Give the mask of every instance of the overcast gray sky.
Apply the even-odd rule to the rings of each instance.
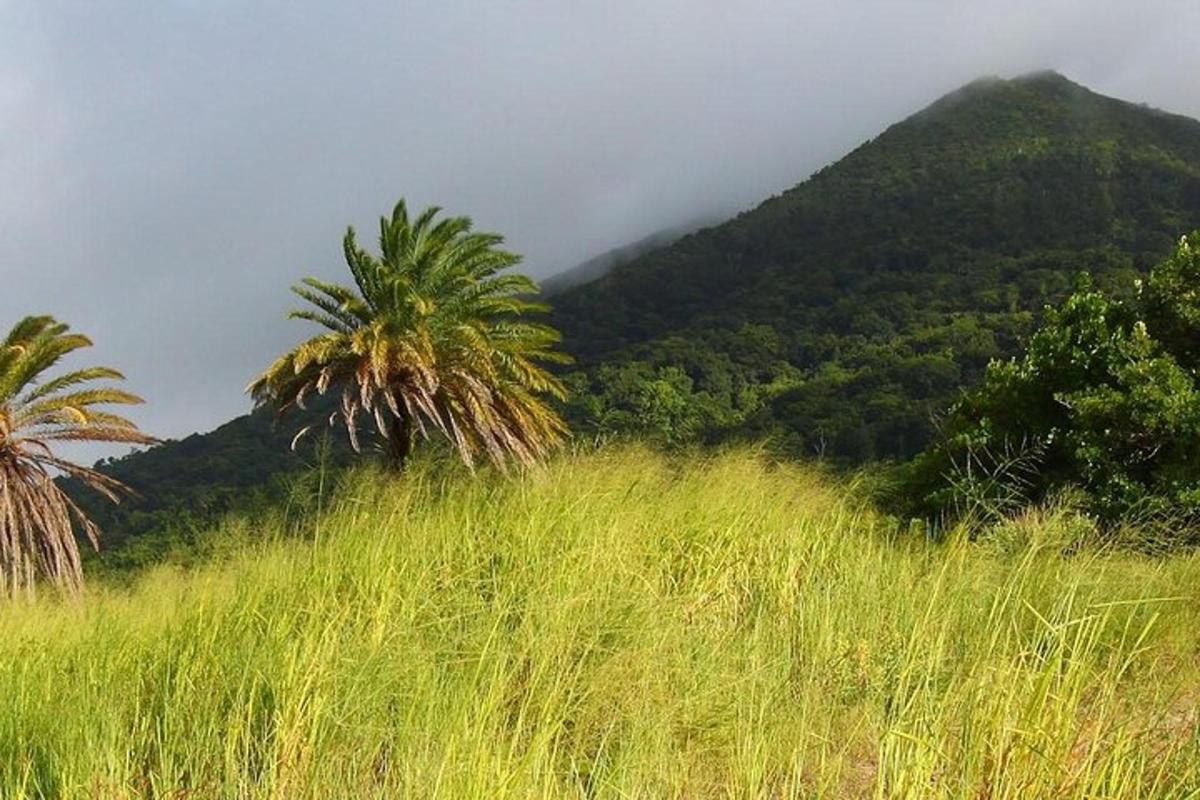
[[[377,217],[401,197],[473,216],[480,227],[505,233],[531,273],[541,277],[669,225],[743,209],[799,181],[891,123],[974,77],[1054,68],[1100,91],[1200,118],[1200,3],[1190,0],[857,1],[479,0],[472,2],[240,2],[236,0],[140,0],[132,2],[0,0],[0,329],[28,313],[53,313],[97,340],[89,359],[121,368],[150,403],[135,414],[150,432],[171,438],[212,427],[248,409],[242,389],[254,373],[307,329],[284,319],[290,282],[308,273],[343,280],[339,237],[350,222],[371,237]]]

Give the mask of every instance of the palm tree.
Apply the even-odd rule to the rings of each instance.
[[[124,379],[118,371],[105,367],[84,368],[44,380],[42,375],[68,353],[92,345],[87,337],[69,332],[69,327],[48,316],[33,316],[18,322],[0,345],[0,589],[9,595],[31,587],[39,575],[70,591],[79,588],[82,578],[80,556],[75,535],[77,525],[96,548],[100,531],[53,479],[57,473],[71,476],[115,502],[127,487],[107,475],[56,456],[53,448],[63,442],[123,442],[145,444],[155,441],[122,416],[96,409],[100,405],[141,403],[141,398],[116,388],[87,386],[95,381]]]
[[[433,206],[411,221],[402,199],[389,217],[381,217],[378,258],[359,247],[352,227],[344,238],[344,256],[358,290],[308,277],[292,290],[311,305],[289,316],[316,322],[327,329],[280,357],[247,389],[259,405],[274,405],[281,413],[293,406],[303,408],[306,396],[335,388],[341,392],[340,406],[329,419],[342,418],[355,451],[360,449],[355,425],[361,412],[370,416],[385,444],[388,464],[402,472],[416,439],[443,434],[469,466],[482,455],[501,467],[510,459],[527,464],[542,458],[566,433],[566,425],[542,396],[564,397],[563,384],[542,364],[570,360],[554,347],[561,337],[553,328],[523,318],[547,307],[528,298],[538,290],[528,277],[503,271],[519,262],[519,257],[500,248],[502,236],[473,232],[468,217],[436,218],[441,210]]]

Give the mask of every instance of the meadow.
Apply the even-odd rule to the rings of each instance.
[[[359,469],[321,493],[321,510],[227,519],[212,539],[237,544],[197,564],[156,567],[128,585],[93,580],[75,601],[49,596],[7,603],[0,613],[0,798],[20,798],[1186,798],[1200,795],[1200,555],[1154,557],[1100,544],[1088,521],[1065,504],[1033,511],[969,537],[957,530],[935,540],[878,513],[852,483],[809,466],[776,464],[750,448],[685,459],[627,446],[565,455],[516,477],[416,465],[402,479]]]

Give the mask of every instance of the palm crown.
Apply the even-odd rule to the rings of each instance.
[[[565,424],[540,396],[564,396],[563,385],[542,364],[570,360],[554,348],[560,337],[553,328],[522,318],[546,307],[527,298],[538,289],[528,277],[502,271],[518,263],[519,257],[501,248],[502,236],[472,231],[468,217],[437,218],[440,208],[429,208],[412,221],[402,200],[390,217],[381,218],[378,258],[359,247],[352,227],[344,238],[344,255],[358,290],[308,277],[292,290],[311,305],[289,316],[316,322],[328,329],[280,357],[248,388],[257,402],[281,409],[303,405],[306,395],[341,389],[340,415],[356,450],[359,446],[355,423],[361,412],[370,416],[387,445],[392,466],[402,469],[416,436],[444,435],[469,465],[481,455],[502,466],[509,457],[526,464],[542,457],[566,432]]]
[[[87,337],[69,332],[68,326],[44,315],[22,319],[0,344],[0,573],[0,587],[9,593],[31,586],[39,574],[67,588],[77,588],[81,578],[80,558],[75,536],[76,523],[94,546],[98,546],[98,529],[53,480],[56,473],[66,474],[115,501],[124,486],[107,475],[56,456],[53,448],[60,443],[82,441],[148,443],[153,441],[126,418],[97,408],[104,405],[141,403],[137,396],[110,386],[94,387],[96,381],[123,379],[118,371],[105,367],[84,368],[44,380],[43,375],[68,353],[92,345]]]

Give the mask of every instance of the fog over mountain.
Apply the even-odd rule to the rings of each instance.
[[[664,228],[733,213],[791,185],[941,94],[978,76],[1054,68],[1098,91],[1200,118],[1200,5],[1190,2],[981,1],[849,2],[469,2],[436,4],[190,1],[93,3],[0,1],[0,328],[28,313],[53,313],[95,338],[94,360],[120,367],[149,402],[135,416],[150,432],[171,437],[210,427],[247,409],[242,387],[270,358],[305,332],[303,324],[284,320],[290,283],[306,273],[341,280],[340,237],[349,222],[370,238],[378,215],[404,194],[412,207],[432,203],[473,216],[480,227],[505,233],[531,273],[543,277]]]

